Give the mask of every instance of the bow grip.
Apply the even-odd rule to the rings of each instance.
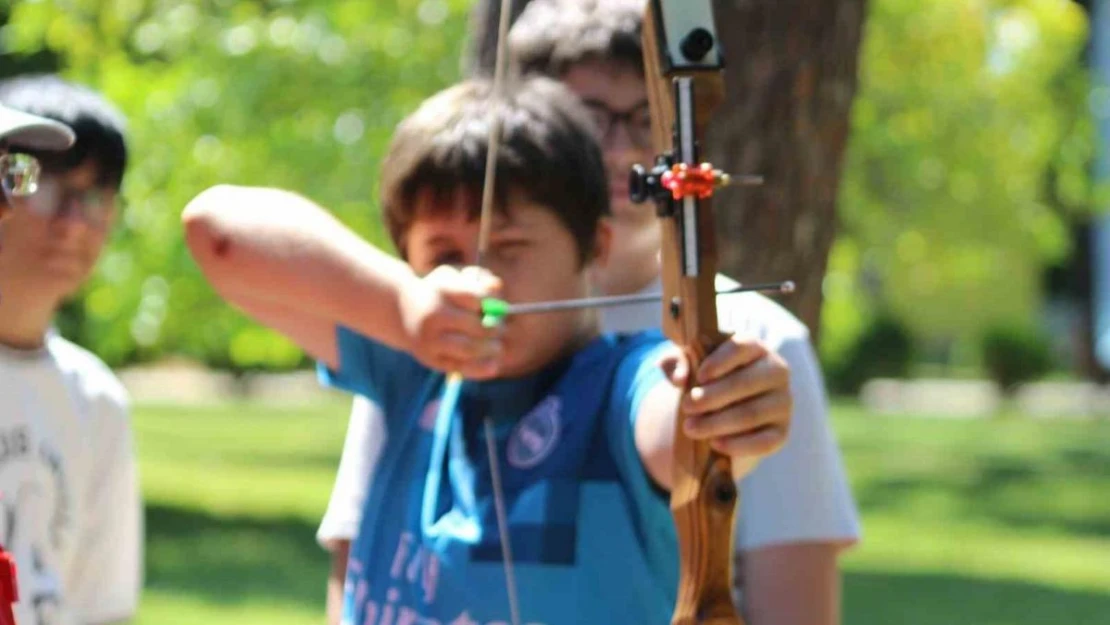
[[[658,156],[652,171],[641,169],[630,178],[639,199],[656,199],[662,232],[663,332],[686,353],[691,371],[696,371],[706,356],[728,338],[719,331],[716,303],[717,256],[712,198],[713,185],[695,180],[690,184],[665,184],[666,170],[679,173],[702,168],[697,152],[712,113],[724,100],[722,64],[710,0],[651,0],[646,8],[643,31],[645,74],[652,120],[653,145]],[[681,424],[686,415],[680,413],[675,428],[671,508],[679,544],[680,576],[672,625],[744,625],[733,599],[733,535],[738,493],[732,477],[731,459],[712,450],[708,443],[687,438]]]

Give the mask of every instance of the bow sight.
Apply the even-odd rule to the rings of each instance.
[[[673,217],[676,212],[676,202],[689,195],[703,200],[712,195],[714,189],[738,183],[745,186],[755,186],[763,183],[763,177],[754,175],[744,175],[737,179],[707,163],[692,167],[684,163],[675,163],[672,154],[668,153],[657,157],[655,165],[649,170],[638,164],[633,165],[629,177],[629,190],[632,201],[638,204],[651,200],[656,201],[658,217]]]

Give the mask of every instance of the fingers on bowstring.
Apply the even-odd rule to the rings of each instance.
[[[503,334],[504,328],[500,323],[490,327],[485,326],[482,322],[480,313],[467,309],[452,307],[440,311],[435,322],[434,331],[441,334],[447,332],[462,334],[476,340],[494,341]]]
[[[501,281],[488,272],[477,268],[468,268],[461,270],[448,266],[442,266],[430,273],[426,279],[434,286],[445,305],[439,307],[430,329],[430,339],[444,332],[455,332],[477,339],[493,340],[504,331],[499,323],[489,328],[482,323],[482,299],[488,296],[496,296],[501,290]]]
[[[438,267],[426,276],[426,280],[435,286],[442,298],[454,306],[475,313],[480,313],[482,300],[487,297],[498,297],[503,287],[501,280],[488,271],[478,267],[468,267],[461,269],[447,265]]]
[[[460,272],[459,279],[448,285],[450,297],[459,298],[460,302],[465,301],[469,309],[480,312],[482,300],[487,297],[499,297],[502,291],[503,285],[501,280],[486,269],[480,267],[471,266],[463,268]]]
[[[501,279],[485,268],[476,266],[467,266],[462,269],[460,273],[466,282],[474,289],[487,295],[496,295],[502,288],[503,284]]]

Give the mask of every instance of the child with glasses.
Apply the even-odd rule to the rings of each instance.
[[[33,193],[37,188],[40,167],[35,157],[16,151],[9,151],[9,142],[14,150],[27,149],[56,150],[65,149],[72,145],[74,138],[72,131],[63,125],[48,119],[25,114],[0,105],[0,194],[0,225],[8,214],[10,198],[24,197]],[[16,625],[13,608],[18,596],[13,559],[0,543],[0,625]]]
[[[98,623],[128,620],[136,610],[141,584],[141,511],[126,392],[102,360],[60,336],[52,327],[57,308],[90,277],[116,215],[116,200],[127,161],[123,117],[97,93],[51,76],[28,76],[0,82],[0,104],[70,126],[77,141],[65,152],[46,152],[41,144],[21,144],[3,157],[3,209],[8,212],[0,248],[0,444],[5,451],[0,457],[0,541],[16,560],[20,601],[14,606],[19,625],[58,623]]]
[[[31,196],[37,188],[40,166],[36,158],[22,151],[27,149],[48,150],[61,150],[70,147],[74,140],[73,132],[64,125],[49,119],[23,113],[0,105],[0,190],[5,201],[0,203],[0,221],[8,215],[12,198]]]

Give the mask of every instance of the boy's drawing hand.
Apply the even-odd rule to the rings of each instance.
[[[427,367],[447,372],[456,372],[469,379],[488,379],[497,375],[501,346],[500,338],[501,328],[485,328],[481,322],[481,301],[483,297],[499,295],[502,282],[487,271],[474,267],[460,268],[442,265],[420,280],[417,287],[402,292],[400,302],[402,319],[409,338],[410,353]]]
[[[756,462],[780,449],[787,440],[792,416],[792,397],[790,391],[790,370],[785,361],[757,340],[744,338],[734,335],[708,356],[695,373],[692,389],[683,395],[681,405],[685,431],[690,438],[709,441],[715,450],[739,460],[750,470]],[[688,360],[677,352],[664,359],[663,366],[673,384],[682,388],[689,374]]]

